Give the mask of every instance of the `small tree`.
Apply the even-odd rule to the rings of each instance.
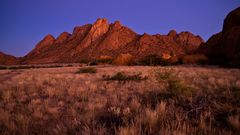
[[[144,58],[141,62],[143,65],[155,66],[160,65],[165,66],[171,64],[167,61],[169,60],[164,59],[160,56],[153,54],[155,55],[149,55]]]

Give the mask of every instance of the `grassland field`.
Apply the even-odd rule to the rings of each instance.
[[[215,67],[187,66],[169,66],[165,67],[157,66],[116,66],[106,65],[94,66],[76,65],[52,66],[51,67],[46,66],[23,68],[3,68],[0,71],[0,134],[5,135],[76,135],[159,135],[216,135],[238,135],[240,132],[240,69],[227,69]]]

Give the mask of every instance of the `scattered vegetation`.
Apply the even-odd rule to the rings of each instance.
[[[86,73],[97,73],[97,69],[94,67],[85,67],[81,68],[76,72],[77,74]]]

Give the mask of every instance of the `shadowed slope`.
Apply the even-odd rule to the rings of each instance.
[[[231,67],[240,67],[240,61],[239,63],[240,55],[240,7],[236,9],[229,13],[224,21],[223,29],[222,32],[220,32],[212,36],[205,44],[201,45],[198,51],[198,52],[203,53],[209,57],[213,65],[214,64],[218,64]]]

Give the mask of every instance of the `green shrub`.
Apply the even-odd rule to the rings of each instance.
[[[182,58],[182,63],[185,64],[196,64],[203,65],[207,64],[209,60],[208,59],[205,55],[201,54],[194,54],[190,55],[187,55]]]
[[[111,59],[98,59],[97,62],[99,63],[103,63],[108,64],[112,63],[113,60]]]
[[[184,96],[188,96],[192,94],[192,88],[187,86],[179,80],[178,79],[173,73],[170,69],[170,71],[161,72],[157,70],[158,71],[154,71],[156,79],[156,80],[161,81],[165,81],[163,82],[167,84],[166,89],[167,93],[175,97]]]
[[[0,66],[0,70],[4,70],[9,68],[5,66]]]
[[[171,79],[166,83],[168,83],[167,90],[166,88],[167,92],[168,92],[172,95],[177,97],[184,96],[189,96],[191,95],[193,91],[192,88],[189,87],[185,85],[180,81],[175,79]]]
[[[140,81],[148,79],[146,78],[148,77],[143,77],[142,78],[141,73],[134,75],[126,75],[126,74],[122,72],[120,72],[116,73],[116,74],[112,76],[106,75],[103,76],[104,80],[110,81],[108,80],[117,81]]]
[[[142,65],[155,66],[159,65],[164,66],[171,65],[170,61],[169,63],[168,60],[164,59],[160,56],[156,55],[149,55],[147,56],[142,60],[140,62]]]
[[[135,63],[134,58],[131,54],[127,53],[125,54],[121,54],[119,55],[114,59],[112,63],[116,65],[134,65]]]
[[[240,99],[240,88],[233,86],[235,87],[231,87],[230,90],[232,94],[233,96],[234,94],[234,98]]]
[[[78,62],[81,63],[87,64],[91,61],[88,59],[82,59]]]
[[[156,79],[160,81],[161,80],[168,80],[171,76],[172,78],[172,73],[170,72],[161,72],[155,71],[155,73]]]
[[[97,73],[97,69],[93,67],[83,67],[85,68],[80,68],[76,73],[80,74],[83,73]]]
[[[102,63],[109,64],[113,62],[113,58],[111,56],[107,56],[103,55],[104,56],[100,56],[100,57],[96,59],[97,63]]]

